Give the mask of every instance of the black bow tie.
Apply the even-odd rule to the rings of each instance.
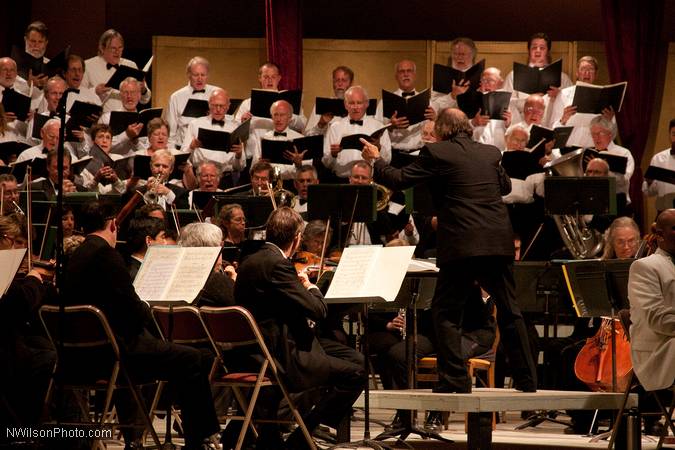
[[[287,135],[287,133],[285,132],[280,132],[274,131],[274,134],[272,134],[276,137],[277,136],[282,136],[286,137]]]
[[[220,125],[221,127],[224,126],[225,122],[224,120],[220,120],[212,119],[212,125]]]
[[[12,87],[8,87],[3,90],[5,91],[14,91],[14,88]]]
[[[119,68],[119,64],[116,64],[106,63],[106,69],[108,70],[114,67],[114,68],[118,69]]]
[[[301,206],[307,203],[307,199],[299,198],[299,205],[301,205]]]
[[[349,123],[351,124],[355,124],[361,126],[363,126],[363,120],[356,120],[350,119]]]
[[[192,94],[201,93],[205,93],[205,89],[193,89]]]
[[[415,92],[413,91],[409,91],[411,92],[402,92],[401,95],[403,98],[410,97],[415,95]]]
[[[49,113],[49,117],[52,118],[57,116],[57,112],[52,111],[50,112]]]
[[[80,89],[73,88],[69,88],[64,92],[66,93],[70,92],[78,94],[80,94]]]

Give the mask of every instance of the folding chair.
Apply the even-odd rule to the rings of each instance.
[[[675,408],[675,385],[665,389],[672,391],[673,398],[669,407],[665,407],[657,394],[659,391],[647,391],[647,394],[653,395],[665,419],[665,423],[664,428],[657,445],[657,450],[661,448],[669,428],[675,436],[675,426],[673,423],[673,415]],[[608,446],[609,450],[613,449],[614,445],[630,393],[641,384],[632,370],[626,387],[620,408],[617,413],[611,433]],[[630,328],[631,322],[629,309],[623,309],[618,312],[618,317],[621,324],[624,329],[625,335],[630,343]]]
[[[231,387],[241,408],[245,412],[244,416],[232,416],[231,420],[242,420],[243,424],[237,441],[236,450],[241,449],[248,427],[255,433],[254,422],[261,423],[269,422],[276,423],[288,423],[288,421],[272,419],[265,420],[252,418],[255,405],[262,387],[275,386],[281,391],[297,424],[301,429],[310,448],[315,450],[316,446],[301,416],[289,395],[288,391],[280,377],[278,368],[264,341],[263,337],[252,314],[243,307],[200,307],[200,315],[212,340],[212,344],[217,356],[219,367],[213,366],[210,377],[212,384]],[[252,350],[264,358],[258,372],[228,372],[222,351],[250,345],[256,348]],[[252,391],[247,401],[240,389],[251,387]]]
[[[43,305],[38,313],[49,338],[57,350],[57,360],[45,399],[45,412],[50,404],[54,390],[55,381],[58,377],[63,389],[95,391],[105,391],[105,396],[102,411],[98,420],[94,414],[93,421],[101,427],[105,424],[120,427],[125,426],[111,421],[113,392],[118,389],[128,389],[141,413],[146,428],[150,433],[156,446],[160,449],[160,442],[149,417],[138,388],[129,377],[114,334],[102,310],[90,305],[66,306],[62,315],[58,306]],[[98,356],[103,363],[94,366],[85,364],[93,355]],[[107,379],[102,379],[105,371]]]

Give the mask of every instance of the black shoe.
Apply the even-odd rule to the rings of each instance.
[[[436,433],[440,433],[443,429],[442,414],[440,411],[430,411],[426,419],[424,426],[424,430],[430,432]]]
[[[585,429],[582,427],[576,425],[572,425],[568,426],[563,430],[564,434],[569,435],[585,435],[587,434],[590,427],[590,423]]]

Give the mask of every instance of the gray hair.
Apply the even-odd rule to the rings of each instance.
[[[606,119],[603,115],[598,115],[593,118],[590,122],[590,127],[599,126],[609,131],[613,141],[616,137],[617,133],[617,128],[613,121]]]
[[[202,169],[204,166],[211,165],[215,167],[217,174],[217,175],[219,179],[222,175],[222,171],[223,172],[221,165],[213,161],[206,161],[199,164],[196,168],[196,173],[197,177],[199,177]]]
[[[614,250],[614,245],[613,245],[617,229],[622,228],[628,228],[635,232],[636,241],[639,241],[641,236],[639,228],[633,219],[629,217],[623,216],[615,219],[614,220],[604,234],[604,250],[601,259],[612,259],[616,258],[616,254]]]
[[[352,86],[347,89],[344,96],[345,100],[347,100],[351,95],[357,91],[359,91],[363,93],[366,103],[369,99],[367,91],[363,87],[359,85],[354,85],[356,86]]]
[[[530,134],[526,127],[520,124],[510,126],[506,131],[505,134],[505,138],[506,138],[510,137],[513,132],[517,130],[523,131],[528,137],[528,140]]]
[[[210,68],[210,64],[208,60],[206,58],[199,56],[194,56],[196,57],[191,58],[187,64],[186,67],[186,73],[188,73],[189,74],[191,70],[194,65],[204,65],[208,72]]]
[[[182,228],[179,239],[177,243],[181,246],[186,247],[218,247],[222,246],[223,236],[222,230],[216,225],[209,223],[191,223]]]

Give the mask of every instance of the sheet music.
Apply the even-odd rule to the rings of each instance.
[[[1,296],[5,295],[12,281],[13,280],[20,265],[23,260],[27,250],[24,248],[22,249],[9,249],[0,251],[0,290]]]
[[[176,268],[173,280],[166,295],[165,300],[184,300],[191,303],[196,298],[200,291],[204,286],[209,276],[213,269],[216,259],[221,251],[221,247],[193,247],[189,248],[183,248],[184,252],[180,265]]]
[[[435,260],[412,259],[409,264],[407,271],[410,272],[439,272],[439,268],[436,265]]]
[[[325,298],[383,297],[388,302],[394,301],[398,293],[415,248],[414,246],[395,247],[367,246],[353,246],[345,249]]]
[[[174,272],[180,261],[183,251],[182,247],[174,246],[152,246],[149,247],[142,264],[138,272],[133,284],[139,297],[145,301],[162,300],[169,285]]]
[[[362,292],[366,284],[370,270],[376,258],[377,253],[382,250],[382,246],[353,246],[345,248],[339,263],[326,296],[328,298],[336,298],[355,297],[362,296]]]

